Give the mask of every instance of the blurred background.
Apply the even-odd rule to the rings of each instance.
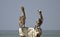
[[[40,9],[42,12],[44,20],[43,19],[43,24],[41,26],[42,30],[60,30],[60,0],[0,0],[0,30],[18,30],[19,27],[18,20],[21,14],[21,8],[20,10],[21,6],[24,6],[25,7],[26,17],[27,17],[26,20],[26,26],[29,27],[34,27],[34,25],[36,21],[38,18],[38,13],[37,15],[38,11],[36,10]]]

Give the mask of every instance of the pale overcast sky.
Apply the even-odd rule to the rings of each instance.
[[[42,25],[41,26],[42,29],[45,30],[60,30],[60,0],[0,0],[0,30],[18,30],[19,26],[18,21],[18,19],[21,14],[20,11],[21,13],[20,8],[22,6],[26,7],[25,8],[26,16],[27,16],[26,21],[26,26],[29,27],[34,27],[34,25],[36,21],[38,18],[37,10],[39,9],[43,11],[42,12],[44,20]]]

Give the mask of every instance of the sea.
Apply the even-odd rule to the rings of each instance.
[[[19,32],[18,30],[0,30],[0,37],[20,37]],[[42,30],[42,34],[41,37],[60,37],[60,30]]]

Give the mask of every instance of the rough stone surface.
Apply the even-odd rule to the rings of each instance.
[[[37,29],[37,30],[33,28],[19,28],[19,35],[22,37],[40,37],[42,32],[41,29]]]

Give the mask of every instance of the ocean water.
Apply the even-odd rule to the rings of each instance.
[[[20,37],[19,34],[18,30],[0,30],[0,37]],[[43,30],[42,33],[41,37],[60,37],[60,30]]]

